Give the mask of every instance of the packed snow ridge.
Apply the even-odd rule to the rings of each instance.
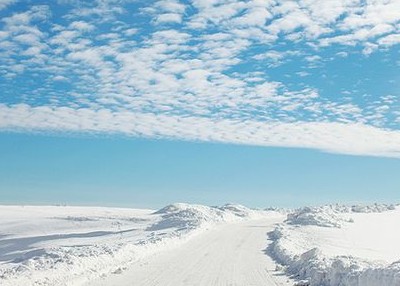
[[[111,273],[118,273],[130,264],[146,256],[156,252],[176,247],[188,240],[191,236],[196,235],[219,224],[263,217],[271,212],[250,209],[243,206],[230,204],[220,207],[212,207],[179,203],[167,206],[157,211],[145,210],[79,207],[64,207],[60,206],[42,207],[0,206],[0,214],[2,221],[0,232],[0,285],[79,285],[97,277]]]
[[[369,206],[346,206],[334,205],[318,207],[305,207],[288,214],[287,220],[279,225],[269,235],[273,242],[269,247],[269,253],[286,268],[286,272],[301,280],[297,285],[324,286],[400,286],[400,243],[400,233],[398,229],[400,218],[400,207],[393,205],[376,204]]]

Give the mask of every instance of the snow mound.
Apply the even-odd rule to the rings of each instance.
[[[294,211],[293,209],[277,207],[268,207],[263,209],[265,210],[263,211],[271,211],[287,215],[287,214],[295,212]]]
[[[181,203],[175,203],[167,206],[155,212],[154,214],[161,215],[162,219],[148,228],[151,231],[156,231],[168,228],[175,228],[179,231],[188,231],[207,225],[207,226],[221,222],[231,222],[243,219],[247,219],[261,217],[267,214],[263,211],[250,209],[241,205],[229,204],[219,207],[212,207],[201,205],[197,205]]]
[[[396,254],[398,237],[397,226],[400,215],[400,210],[393,205],[384,205],[376,204],[369,206],[343,206],[337,205],[318,207],[309,207],[300,209],[288,215],[288,219],[268,234],[272,242],[268,248],[269,253],[274,259],[285,267],[287,273],[299,279],[298,285],[307,286],[400,286],[400,257],[393,255],[387,256],[388,252]],[[350,216],[355,219],[353,223],[345,223]],[[379,259],[373,258],[378,256],[383,257]]]
[[[294,225],[312,225],[326,227],[342,227],[343,223],[350,222],[352,221],[350,216],[346,217],[342,214],[361,213],[379,213],[394,210],[396,209],[396,206],[392,204],[384,204],[362,205],[357,205],[349,206],[336,204],[334,205],[328,205],[316,207],[304,207],[296,210],[288,214],[287,218],[286,223]]]
[[[374,204],[372,205],[366,205],[368,206],[362,205],[355,205],[351,207],[351,211],[353,212],[360,213],[379,213],[387,211],[395,210],[396,209],[396,205],[392,204]]]
[[[222,221],[224,213],[220,209],[199,205],[194,205],[179,203],[175,204],[169,205],[154,213],[157,214],[161,214],[162,219],[148,228],[148,230],[152,231],[161,230],[168,228],[176,228],[179,230],[190,230],[194,229],[207,222],[215,222]]]
[[[344,221],[342,217],[338,215],[339,211],[335,208],[331,206],[324,206],[320,207],[305,207],[297,210],[292,213],[289,213],[287,217],[286,223],[294,225],[313,225],[325,227],[341,227],[343,221]]]
[[[223,206],[217,208],[221,210],[226,213],[224,214],[228,214],[230,213],[238,217],[247,218],[258,218],[262,217],[266,215],[266,212],[261,210],[255,209],[251,209],[239,204],[227,204]]]
[[[338,256],[333,258],[325,257],[318,248],[314,248],[300,255],[289,256],[285,249],[280,248],[280,244],[274,244],[273,251],[274,255],[277,260],[287,265],[287,272],[302,280],[296,285],[319,286],[396,286],[400,285],[400,261],[388,265],[376,263],[373,263],[349,256]]]

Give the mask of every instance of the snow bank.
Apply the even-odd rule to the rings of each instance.
[[[387,211],[394,210],[396,209],[396,205],[392,204],[374,204],[372,205],[366,205],[368,206],[362,205],[355,205],[351,207],[351,211],[353,212],[364,213],[378,213]]]
[[[271,211],[280,213],[286,215],[290,213],[293,213],[294,211],[294,210],[289,208],[275,207],[268,207],[263,209],[265,210],[263,211]]]
[[[207,223],[214,223],[223,221],[226,219],[227,213],[220,209],[215,207],[211,207],[200,205],[194,205],[179,203],[165,207],[154,213],[162,215],[162,219],[158,222],[150,227],[149,230],[160,230],[173,227],[177,228],[179,230],[184,230],[186,231],[195,229]]]
[[[325,206],[323,207],[306,207],[299,209],[292,213],[288,214],[286,222],[289,224],[298,225],[313,225],[325,227],[341,227],[341,224],[344,220],[339,216],[337,211],[333,208],[329,206]]]
[[[0,215],[5,219],[0,228],[0,233],[6,235],[0,238],[0,282],[1,286],[31,285],[80,285],[94,278],[112,273],[119,273],[129,264],[134,263],[144,257],[161,251],[179,246],[193,236],[219,223],[233,222],[245,219],[257,218],[269,214],[268,212],[253,210],[237,205],[227,205],[220,207],[209,207],[200,205],[180,204],[173,204],[157,211],[129,210],[106,208],[99,209],[89,208],[57,207],[0,207]]]
[[[175,235],[181,235],[190,232],[198,232],[214,226],[219,223],[235,222],[245,219],[255,219],[267,216],[272,214],[275,212],[266,212],[266,211],[250,209],[241,205],[233,204],[229,204],[219,207],[212,207],[201,205],[199,205],[180,203],[169,205],[153,213],[161,216],[161,220],[150,226],[147,230],[150,231],[161,231],[165,229],[175,228]]]
[[[343,223],[351,222],[351,218],[349,216],[345,216],[342,214],[361,213],[378,213],[393,210],[395,209],[395,205],[378,204],[368,205],[361,205],[347,206],[335,204],[336,205],[328,205],[316,207],[305,207],[298,209],[291,213],[289,213],[286,221],[288,224],[299,225],[312,225],[324,227],[341,227]]]
[[[269,247],[269,252],[277,261],[285,266],[287,272],[300,280],[298,285],[323,286],[400,286],[400,248],[398,243],[400,236],[398,232],[398,222],[400,218],[400,209],[390,205],[376,205],[360,207],[356,206],[350,207],[336,205],[312,208],[303,208],[289,215],[285,223],[281,224],[269,235],[273,242]],[[398,256],[392,254],[396,252]]]

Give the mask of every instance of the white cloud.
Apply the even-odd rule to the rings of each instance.
[[[53,79],[55,81],[68,81],[68,77],[67,79],[66,77],[61,75],[56,75],[58,76],[54,76]]]
[[[0,11],[8,7],[8,6],[13,4],[17,2],[17,0],[0,0]]]
[[[75,5],[75,8],[68,13],[67,18],[72,19],[77,19],[96,17],[97,22],[115,21],[117,15],[123,14],[125,10],[123,9],[122,4],[127,0],[96,0],[84,2],[80,1],[71,1],[65,0],[72,3],[69,3]]]
[[[123,33],[127,36],[131,36],[134,35],[138,33],[138,29],[134,28],[128,28],[130,29],[126,29]]]
[[[281,65],[286,62],[292,57],[298,56],[302,55],[302,52],[298,51],[281,51],[271,50],[264,53],[260,53],[252,57],[257,60],[265,60],[269,63],[268,66],[271,67],[276,67]]]
[[[30,10],[26,12],[13,14],[12,16],[4,18],[1,20],[4,22],[9,26],[19,26],[28,25],[33,20],[47,20],[51,13],[48,6],[42,5],[38,5],[40,6],[33,6]]]
[[[398,34],[393,34],[383,37],[378,40],[378,44],[386,47],[388,46],[392,46],[398,44],[400,44],[400,33]]]
[[[264,146],[277,146],[307,148],[313,148],[329,152],[341,153],[357,155],[369,155],[384,156],[400,158],[400,131],[391,131],[360,124],[350,124],[322,122],[270,123],[259,121],[242,121],[225,119],[215,120],[207,118],[170,116],[140,113],[122,112],[114,112],[104,109],[99,110],[43,107],[32,107],[22,104],[13,106],[0,105],[0,130],[44,130],[78,132],[107,132],[118,133],[133,136],[179,139],[194,141],[209,141],[225,143],[244,144]]]
[[[184,4],[180,3],[178,2],[180,1],[168,0],[164,0],[156,2],[155,7],[159,9],[164,12],[176,13],[180,14],[184,13],[186,8]]]
[[[21,34],[19,35],[14,37],[13,39],[18,42],[24,44],[32,45],[37,43],[41,40],[39,38],[33,34]]]
[[[181,14],[173,13],[165,13],[167,14],[162,14],[157,17],[155,22],[158,24],[167,23],[180,23],[182,22],[182,18]]]
[[[399,131],[383,129],[394,109],[395,102],[363,103],[351,99],[353,92],[344,99],[339,95],[322,96],[317,86],[311,86],[307,81],[322,70],[303,71],[307,68],[318,68],[338,57],[347,57],[362,53],[366,55],[382,50],[386,50],[399,43],[400,14],[391,12],[397,7],[396,1],[367,1],[363,6],[359,0],[318,1],[314,0],[260,1],[224,1],[194,0],[191,5],[172,0],[157,1],[131,15],[124,8],[125,0],[96,0],[66,12],[61,21],[51,19],[49,6],[34,6],[25,12],[11,13],[2,19],[0,35],[0,67],[5,78],[17,78],[22,72],[38,81],[38,85],[26,86],[20,104],[10,106],[0,105],[0,125],[2,129],[11,129],[98,132],[116,132],[130,135],[275,146],[305,147],[345,153],[398,156]],[[296,61],[297,66],[286,73],[288,79],[298,79],[298,84],[273,77],[272,70]],[[326,46],[332,49],[332,56],[327,59],[322,54]],[[139,17],[144,23],[129,22],[124,18]],[[60,90],[53,87],[67,85],[72,82],[70,90]],[[368,136],[377,136],[377,140],[367,140]],[[41,106],[34,100],[43,97]]]
[[[84,21],[73,21],[69,26],[70,29],[75,30],[87,31],[91,31],[95,29],[94,25],[88,23]]]
[[[295,73],[301,77],[305,77],[310,75],[310,73],[308,72],[302,71],[298,71],[300,72]]]
[[[344,58],[348,56],[348,53],[346,52],[341,51],[343,52],[339,52],[335,55],[343,58]]]

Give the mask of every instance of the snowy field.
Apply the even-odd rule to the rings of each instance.
[[[354,286],[400,286],[400,208],[392,205],[376,205],[361,207],[328,206],[298,209],[288,213],[277,210],[254,210],[238,205],[228,205],[217,207],[183,204],[174,204],[157,211],[151,210],[112,208],[56,206],[0,206],[0,285],[85,285],[89,286],[124,285],[153,286],[214,285],[263,286],[267,285]]]

